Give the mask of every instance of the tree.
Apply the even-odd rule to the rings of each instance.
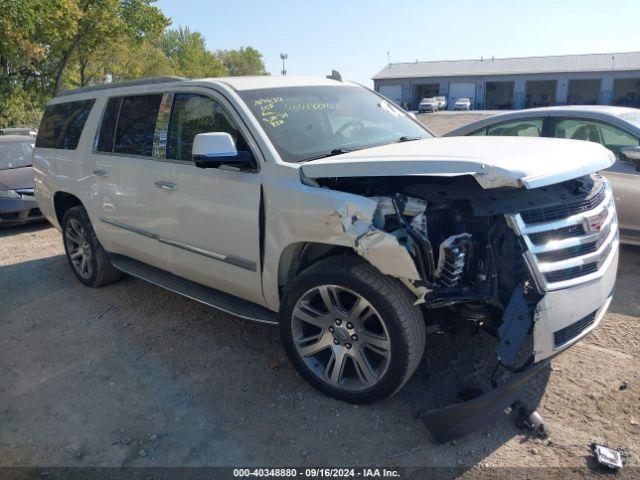
[[[268,75],[263,62],[261,53],[252,47],[242,47],[238,50],[220,50],[217,54],[227,71],[227,75],[233,76],[252,75]]]
[[[224,66],[218,57],[214,54],[206,49],[204,37],[198,32],[192,32],[187,28],[180,27],[176,30],[170,30],[165,33],[160,42],[160,47],[170,62],[171,67],[173,71],[182,76],[194,78],[214,77],[224,75],[226,71]]]
[[[142,40],[149,35],[158,35],[169,25],[170,20],[164,16],[158,8],[151,5],[154,0],[76,0],[79,12],[75,32],[72,37],[58,44],[52,44],[51,56],[58,57],[58,61],[55,71],[55,82],[52,95],[57,95],[62,87],[63,77],[73,56],[78,55],[81,63],[85,62],[105,46],[105,42],[110,43],[125,39],[129,41],[137,42]]]
[[[109,75],[116,81],[126,79],[160,75],[178,75],[188,77],[211,77],[227,75],[255,75],[266,74],[261,54],[252,47],[244,47],[237,50],[208,51],[203,35],[182,27],[175,30],[166,30],[171,21],[154,4],[156,0],[0,0],[0,126],[34,125],[38,122],[44,103],[63,89],[100,83]]]

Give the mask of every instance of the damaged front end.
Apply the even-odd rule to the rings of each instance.
[[[416,303],[423,311],[430,331],[455,332],[482,329],[496,337],[495,367],[511,374],[503,381],[492,378],[492,389],[465,402],[418,414],[435,439],[443,442],[470,432],[489,421],[516,401],[532,377],[542,371],[552,357],[580,339],[597,325],[609,305],[616,272],[618,243],[617,225],[611,191],[606,181],[595,174],[549,186],[530,190],[508,187],[485,190],[471,177],[436,178],[385,177],[383,182],[380,178],[327,178],[317,180],[318,186],[360,195],[370,199],[370,208],[365,211],[347,203],[334,214],[336,222],[352,242],[353,249],[384,273],[399,278],[416,295]]]

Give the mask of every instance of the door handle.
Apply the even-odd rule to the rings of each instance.
[[[176,184],[168,182],[162,181],[155,181],[155,186],[160,189],[171,191],[175,191],[178,190],[178,186]]]
[[[110,173],[104,170],[98,169],[92,171],[93,175],[100,177],[108,177]]]

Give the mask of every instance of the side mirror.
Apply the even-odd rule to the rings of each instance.
[[[228,165],[240,168],[255,167],[255,161],[251,151],[237,151],[234,141],[230,134],[224,132],[198,133],[194,138],[192,149],[192,159],[196,167],[203,168],[217,168],[223,165]]]
[[[626,147],[622,147],[620,150],[620,155],[621,159],[627,160],[636,163],[636,168],[635,166],[636,171],[640,171],[640,146],[630,146]]]

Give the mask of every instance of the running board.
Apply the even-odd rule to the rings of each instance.
[[[273,324],[278,324],[278,317],[276,313],[252,302],[237,297],[232,295],[188,280],[161,269],[146,264],[122,255],[110,254],[110,260],[114,267],[125,273],[207,305],[227,313],[246,319],[262,323]]]

